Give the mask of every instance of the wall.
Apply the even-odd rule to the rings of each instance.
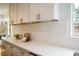
[[[75,38],[72,38],[70,32],[71,34],[71,20],[70,16],[71,18],[71,13],[70,8],[71,10],[71,4],[59,4],[60,8],[59,9],[60,16],[59,14],[60,19],[61,20],[57,21],[45,23],[33,24],[23,25],[17,26],[19,25],[11,27],[13,28],[13,34],[16,33],[21,33],[30,32],[31,34],[31,36],[33,40],[37,40],[43,42],[53,45],[56,45],[70,48],[79,49],[79,39]]]
[[[3,15],[6,17],[9,17],[9,3],[0,3],[0,16]]]

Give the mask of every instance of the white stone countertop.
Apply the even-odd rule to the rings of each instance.
[[[22,48],[30,51],[31,52],[33,52],[40,55],[45,56],[73,56],[75,51],[77,50],[75,50],[66,48],[55,46],[42,43],[37,41],[33,41],[33,40],[28,42],[24,42],[19,40],[15,40],[15,39],[11,37],[9,38],[4,38],[2,39],[13,44]]]

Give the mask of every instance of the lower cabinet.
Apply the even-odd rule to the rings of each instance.
[[[35,54],[26,50],[12,44],[5,41],[2,41],[2,56],[37,56],[37,54]]]

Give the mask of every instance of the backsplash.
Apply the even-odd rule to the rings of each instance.
[[[79,39],[75,38],[72,38],[71,35],[71,19],[70,6],[71,8],[70,4],[65,4],[67,5],[63,4],[62,3],[63,10],[61,7],[60,11],[61,15],[60,13],[60,19],[61,20],[52,22],[44,23],[33,24],[23,25],[14,25],[12,26],[13,32],[12,30],[13,34],[17,33],[21,33],[22,34],[26,32],[32,33],[31,34],[31,36],[32,40],[36,40],[46,43],[50,44],[55,45],[66,47],[70,48],[79,49]],[[67,6],[67,8],[63,7],[66,6]]]

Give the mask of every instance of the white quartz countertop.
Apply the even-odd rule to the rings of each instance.
[[[45,44],[40,42],[34,41],[33,40],[28,42],[24,42],[22,41],[16,40],[13,38],[8,38],[6,39],[4,38],[2,39],[13,44],[22,48],[30,51],[31,52],[33,52],[40,55],[45,56],[73,56],[73,55],[75,51],[75,50],[61,47],[51,45]]]

